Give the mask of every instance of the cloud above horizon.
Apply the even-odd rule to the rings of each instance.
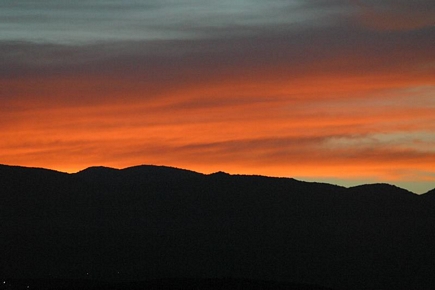
[[[2,2],[0,7],[0,129],[3,135],[0,144],[0,163],[47,167],[72,172],[91,165],[122,167],[145,163],[170,165],[204,172],[221,171],[331,180],[385,181],[401,184],[419,193],[435,187],[435,57],[433,51],[434,22],[428,16],[435,6],[431,1],[323,1],[192,1],[44,1],[34,3],[26,1]]]

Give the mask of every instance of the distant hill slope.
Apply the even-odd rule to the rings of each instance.
[[[142,165],[140,166],[129,167],[121,170],[105,167],[91,167],[74,174],[76,175],[90,180],[99,181],[101,179],[108,182],[110,178],[120,179],[124,179],[125,182],[143,182],[166,181],[182,180],[183,179],[199,176],[203,174],[187,170],[163,166]]]
[[[154,166],[140,166],[120,170],[95,166],[72,175],[48,170],[6,166],[0,166],[0,278],[31,279],[90,279],[111,282],[152,280],[162,278],[183,278],[208,279],[224,277],[249,281],[280,281],[305,285],[319,285],[335,289],[432,289],[435,284],[435,200],[386,184],[367,185],[349,188],[320,183],[303,182],[292,179],[219,173],[207,175],[175,168]]]
[[[424,195],[431,195],[435,196],[435,189],[433,189],[429,191]]]

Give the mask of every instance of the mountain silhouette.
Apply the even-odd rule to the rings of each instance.
[[[435,196],[435,189],[431,189],[433,190],[430,190],[426,193],[423,195],[428,196]]]
[[[23,286],[29,280],[37,286],[52,281],[84,281],[95,289],[323,289],[432,289],[435,284],[435,207],[434,190],[420,196],[389,184],[373,184],[348,188],[322,183],[303,182],[294,179],[243,175],[232,175],[222,172],[207,175],[187,170],[161,166],[137,166],[119,170],[105,167],[92,167],[74,174],[69,174],[43,169],[0,165],[0,278]]]

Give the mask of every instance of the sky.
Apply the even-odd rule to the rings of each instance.
[[[366,183],[387,182],[421,194],[435,187],[435,0],[226,0],[219,1],[193,0],[76,0],[2,0],[0,8],[0,164],[48,168],[66,172],[74,172],[97,165],[121,168],[142,164],[168,165],[208,173],[220,171],[236,174],[254,174],[296,178],[301,180],[318,181],[348,186]]]

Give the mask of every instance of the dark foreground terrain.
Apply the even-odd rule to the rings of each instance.
[[[116,282],[107,282],[91,280],[80,280],[44,279],[15,279],[9,280],[2,285],[0,289],[14,289],[55,290],[74,290],[78,289],[87,290],[143,290],[147,289],[152,290],[221,290],[225,289],[232,290],[243,290],[247,289],[258,290],[332,290],[328,288],[312,285],[307,285],[284,282],[235,279],[180,279],[159,279],[144,281]]]
[[[230,175],[223,173],[205,175],[190,171],[165,167],[141,166],[119,170],[100,167],[93,167],[75,174],[67,174],[48,170],[6,166],[0,166],[0,284],[0,289],[68,289],[323,289],[319,286],[335,289],[435,289],[435,190],[419,196],[400,188],[385,184],[377,184],[346,188],[327,184],[302,182],[292,179]]]

